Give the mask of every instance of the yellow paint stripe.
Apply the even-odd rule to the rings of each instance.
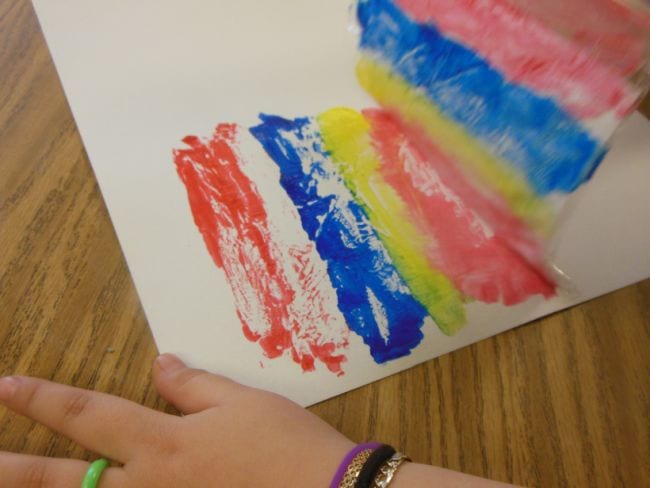
[[[427,310],[442,331],[451,335],[464,325],[465,319],[464,305],[460,293],[446,276],[431,266],[426,257],[427,241],[411,221],[408,210],[399,196],[380,174],[380,159],[371,144],[369,122],[359,113],[349,108],[334,108],[317,117],[326,150],[330,153],[345,183],[357,202],[364,210],[399,272],[414,296]]]
[[[507,202],[513,213],[524,220],[534,231],[546,237],[551,231],[553,220],[553,211],[534,191],[521,173],[504,161],[493,155],[479,142],[472,137],[462,126],[445,117],[437,107],[422,93],[408,84],[405,80],[381,64],[364,56],[357,65],[357,76],[361,84],[383,107],[396,111],[409,123],[414,123],[425,129],[427,134],[435,144],[455,160],[468,172],[478,178],[480,183],[498,192]]]

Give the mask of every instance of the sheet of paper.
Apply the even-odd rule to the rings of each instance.
[[[360,108],[374,105],[355,80],[356,38],[350,31],[349,1],[283,0],[268,2],[245,0],[234,2],[201,0],[171,1],[102,2],[94,0],[33,1],[159,349],[179,354],[191,364],[222,373],[243,382],[284,394],[304,405],[311,404],[553,312],[650,276],[650,194],[646,189],[650,176],[650,124],[640,115],[633,116],[618,133],[611,152],[593,180],[578,191],[553,248],[558,266],[572,279],[572,287],[553,300],[533,299],[513,307],[475,303],[467,306],[468,324],[454,336],[443,335],[430,320],[424,323],[424,341],[408,356],[379,365],[372,359],[361,339],[350,333],[343,374],[337,376],[318,363],[314,372],[304,373],[289,357],[265,358],[258,344],[245,339],[223,271],[215,266],[189,212],[187,194],[176,173],[171,150],[183,147],[181,139],[188,134],[209,136],[218,122],[233,121],[248,126],[255,124],[260,111],[291,117],[314,114],[339,105]]]

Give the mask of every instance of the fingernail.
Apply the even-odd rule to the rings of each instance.
[[[7,401],[11,399],[16,392],[18,388],[18,380],[13,377],[5,377],[0,379],[0,401]]]
[[[159,368],[165,373],[169,373],[182,368],[185,367],[184,363],[178,358],[172,354],[166,353],[161,355],[157,358],[156,362]]]

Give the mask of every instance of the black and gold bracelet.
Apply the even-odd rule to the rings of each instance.
[[[395,449],[391,446],[384,444],[374,450],[370,455],[364,464],[358,476],[355,484],[355,488],[372,488],[373,481],[383,464],[391,458],[396,453]]]
[[[372,442],[355,446],[344,458],[330,483],[330,488],[387,488],[393,479],[399,467],[405,462],[410,460],[407,456],[396,451],[392,446]]]
[[[408,457],[402,453],[396,452],[379,468],[379,470],[375,476],[371,488],[386,488],[390,484],[398,469],[404,462],[411,461]]]

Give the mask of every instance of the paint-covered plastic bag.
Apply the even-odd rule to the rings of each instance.
[[[356,70],[360,83],[382,108],[363,112],[369,138],[385,174],[431,244],[428,259],[444,272],[467,299],[515,304],[537,293],[548,297],[555,289],[562,272],[553,266],[549,243],[560,217],[570,210],[570,195],[590,179],[607,152],[609,139],[623,120],[633,112],[647,90],[650,31],[650,11],[638,3],[601,0],[360,0],[354,5],[361,56]]]

